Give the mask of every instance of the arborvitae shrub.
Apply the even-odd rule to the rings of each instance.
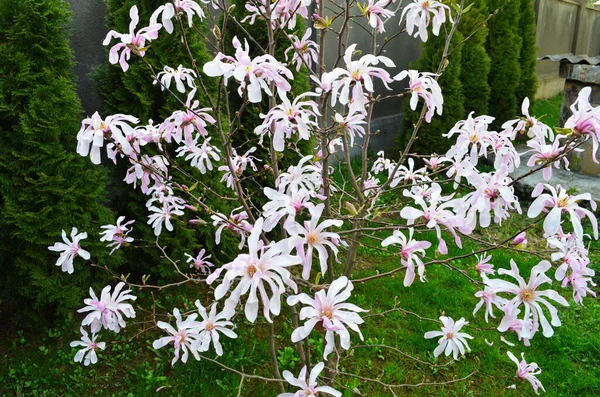
[[[537,58],[536,35],[535,4],[535,0],[520,0],[520,10],[519,35],[522,39],[522,44],[520,56],[521,77],[516,93],[518,110],[520,110],[520,105],[525,97],[529,98],[532,106],[537,90]]]
[[[444,153],[450,148],[451,141],[441,135],[450,130],[458,120],[462,119],[464,112],[464,101],[463,86],[460,80],[461,72],[462,47],[458,47],[451,55],[439,81],[444,99],[443,112],[441,116],[435,114],[430,123],[423,121],[415,142],[409,151],[423,154]],[[415,69],[421,72],[436,72],[443,54],[444,45],[446,38],[442,31],[439,36],[435,36],[430,32],[428,41],[423,44],[423,49],[420,57],[409,65],[410,69]],[[408,99],[404,103],[405,124],[397,146],[403,151],[410,138],[420,114],[423,104],[421,99],[415,112],[410,108]],[[464,39],[462,34],[456,30],[449,48],[453,48]]]
[[[77,131],[80,127],[82,108],[76,93],[72,71],[73,57],[68,41],[70,15],[67,4],[62,0],[3,0],[0,4],[0,255],[0,299],[14,315],[13,320],[20,326],[35,326],[58,315],[65,315],[81,305],[92,279],[99,282],[105,281],[105,273],[94,269],[79,257],[74,260],[75,273],[68,275],[55,265],[60,254],[47,250],[49,246],[61,240],[61,229],[70,234],[72,226],[88,233],[88,238],[80,244],[92,254],[92,259],[114,266],[118,256],[108,258],[98,238],[99,226],[115,222],[112,214],[103,204],[105,200],[106,176],[102,169],[90,166],[89,161],[75,153]]]
[[[491,67],[489,78],[491,92],[489,109],[490,115],[496,117],[498,125],[507,120],[514,118],[517,113],[517,89],[520,83],[521,75],[521,67],[519,61],[521,53],[521,38],[519,34],[520,1],[489,0],[490,12],[498,8],[501,10],[490,20],[487,47],[488,53],[491,59]]]
[[[477,0],[471,2],[467,7],[471,5],[467,13],[465,13],[461,19],[459,26],[459,31],[466,37],[477,31],[469,40],[465,42],[462,48],[461,71],[460,79],[463,86],[465,118],[472,111],[477,115],[488,114],[488,104],[490,97],[490,88],[488,80],[491,66],[490,58],[486,51],[485,45],[489,29],[485,26],[478,31],[477,30],[483,25],[487,17],[487,6],[485,0]]]

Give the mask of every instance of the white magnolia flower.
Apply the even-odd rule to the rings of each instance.
[[[84,302],[87,306],[78,310],[78,313],[90,312],[84,319],[82,323],[83,327],[89,325],[92,333],[96,333],[103,327],[117,333],[126,326],[123,316],[130,318],[135,318],[135,311],[130,303],[125,303],[126,300],[136,300],[137,297],[129,294],[131,290],[122,290],[126,283],[120,281],[116,286],[112,294],[110,294],[111,286],[107,286],[102,290],[100,299],[98,299],[91,287],[89,291],[91,298],[84,299]]]
[[[170,89],[171,81],[174,80],[176,85],[176,89],[181,93],[185,93],[185,82],[190,89],[195,88],[194,80],[197,76],[194,70],[185,68],[180,64],[176,70],[168,66],[165,66],[163,71],[158,74],[156,80],[154,80],[153,84],[157,84],[160,80],[161,90]]]
[[[434,356],[438,357],[443,351],[446,356],[452,354],[454,359],[458,359],[459,354],[464,355],[466,351],[471,351],[467,341],[467,339],[473,339],[473,337],[463,332],[460,332],[461,328],[468,323],[464,318],[460,318],[456,323],[452,318],[446,316],[442,316],[439,318],[443,325],[441,331],[429,331],[424,334],[425,339],[429,339],[441,336],[438,347],[434,351]]]
[[[208,350],[211,343],[213,344],[217,355],[222,356],[223,352],[222,346],[219,340],[220,336],[219,333],[233,339],[237,338],[237,334],[231,329],[235,326],[230,320],[229,322],[230,317],[226,315],[224,311],[217,313],[217,302],[213,303],[209,314],[201,304],[199,300],[194,301],[202,319],[202,321],[198,323],[199,333],[196,339],[197,341],[197,349],[202,352]]]
[[[307,368],[305,365],[300,372],[297,378],[294,377],[292,373],[287,370],[283,372],[283,376],[287,382],[293,386],[300,388],[301,389],[293,393],[282,393],[277,396],[280,397],[315,397],[324,394],[330,395],[336,397],[341,397],[342,393],[329,386],[318,386],[317,382],[317,378],[324,368],[324,363],[321,362],[314,366],[310,373],[310,375],[307,380]]]
[[[126,246],[135,240],[131,237],[128,237],[128,233],[133,229],[128,227],[130,225],[136,221],[133,220],[123,223],[125,216],[120,216],[117,220],[116,225],[105,225],[100,227],[105,230],[99,234],[103,237],[101,237],[100,241],[105,241],[110,243],[106,247],[115,247],[111,250],[110,254],[124,245]]]
[[[82,349],[78,350],[74,358],[74,362],[82,362],[86,366],[97,363],[98,359],[96,352],[96,349],[105,350],[106,342],[96,342],[97,335],[93,332],[90,339],[89,335],[82,326],[80,330],[82,335],[81,340],[71,342],[70,345],[72,347],[82,347]]]
[[[531,384],[533,388],[536,395],[539,395],[538,389],[541,388],[545,393],[545,389],[541,383],[541,382],[535,377],[543,372],[535,362],[527,363],[524,358],[524,353],[521,353],[522,360],[520,361],[509,351],[507,351],[507,354],[512,361],[518,366],[516,373],[516,377],[526,380]]]
[[[532,268],[528,283],[520,275],[516,263],[511,258],[511,269],[498,269],[498,275],[506,274],[516,279],[519,285],[500,279],[484,279],[484,283],[496,294],[505,293],[516,295],[504,305],[504,316],[498,328],[499,332],[505,332],[516,319],[521,306],[524,306],[523,326],[519,336],[530,339],[541,324],[544,336],[551,337],[554,333],[552,326],[557,327],[561,325],[557,310],[546,298],[554,301],[564,306],[568,306],[568,302],[554,290],[539,291],[540,285],[546,283],[551,284],[552,280],[544,274],[552,267],[549,261],[542,261]],[[542,304],[550,312],[551,322],[549,323],[542,308]]]
[[[200,360],[198,352],[195,347],[197,343],[197,336],[200,331],[198,324],[195,320],[198,315],[194,313],[183,320],[179,310],[175,307],[173,314],[176,320],[176,329],[166,322],[160,321],[156,322],[158,327],[168,332],[170,336],[160,338],[154,341],[152,345],[154,349],[159,349],[172,342],[174,344],[175,352],[172,364],[173,365],[179,360],[180,350],[183,351],[181,359],[186,364],[190,350],[196,359]]]
[[[339,335],[342,348],[346,350],[350,349],[350,335],[346,327],[359,334],[360,339],[365,340],[358,326],[365,321],[357,313],[366,311],[353,304],[344,302],[351,296],[353,285],[344,275],[334,281],[327,290],[321,290],[316,293],[314,299],[305,293],[289,296],[286,303],[291,306],[300,302],[307,305],[300,310],[300,320],[307,320],[304,325],[294,330],[292,334],[292,342],[297,342],[306,338],[314,328],[326,330],[325,337],[326,345],[324,349],[324,360],[332,352],[335,346],[334,333]]]
[[[56,266],[60,266],[62,271],[71,274],[74,272],[73,261],[76,256],[82,257],[85,260],[89,260],[90,256],[89,252],[81,248],[79,244],[80,240],[87,238],[87,233],[83,232],[78,234],[77,228],[73,227],[71,233],[72,243],[67,237],[66,232],[62,229],[62,236],[64,243],[61,242],[57,242],[52,246],[47,247],[50,251],[61,252],[59,258],[56,263]]]

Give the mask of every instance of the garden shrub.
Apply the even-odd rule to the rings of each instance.
[[[70,313],[80,305],[93,276],[99,283],[105,280],[104,273],[75,260],[76,273],[68,275],[55,265],[58,256],[47,247],[61,240],[60,232],[63,228],[69,235],[73,226],[81,232],[88,231],[88,239],[82,242],[83,247],[105,263],[116,264],[117,256],[109,261],[93,227],[114,222],[111,212],[105,205],[106,174],[102,169],[89,167],[89,161],[75,153],[75,138],[80,127],[82,108],[76,93],[72,71],[73,55],[69,45],[69,29],[70,15],[67,4],[62,0],[3,0],[0,4],[0,263],[2,270],[0,277],[0,300],[7,305],[19,326],[34,326],[57,315]]]

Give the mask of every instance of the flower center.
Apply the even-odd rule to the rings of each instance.
[[[207,331],[211,331],[214,330],[215,327],[214,324],[210,323],[206,325],[206,329]]]
[[[446,332],[446,338],[448,339],[452,339],[454,338],[454,334],[452,332],[448,332],[447,334]]]
[[[308,244],[313,245],[314,245],[319,241],[318,236],[316,233],[312,232],[310,232],[307,238]]]
[[[322,310],[321,315],[321,317],[326,317],[331,320],[333,317],[333,313],[332,309],[327,308],[327,309]]]
[[[567,207],[568,205],[568,197],[562,197],[557,200],[557,206],[563,208]]]
[[[530,289],[522,289],[520,293],[520,297],[522,301],[527,302],[532,301],[534,297],[534,291]]]
[[[251,277],[253,277],[256,272],[258,271],[258,267],[254,264],[251,264],[248,268],[248,275]]]

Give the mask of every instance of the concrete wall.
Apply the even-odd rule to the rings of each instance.
[[[573,53],[577,55],[585,54],[591,56],[600,55],[600,7],[585,6],[586,0],[536,0],[537,16],[537,36],[538,56],[566,53]],[[564,80],[558,77],[559,64],[548,60],[538,61],[538,77],[539,85],[537,95],[538,99],[545,99],[558,95],[564,89]]]

